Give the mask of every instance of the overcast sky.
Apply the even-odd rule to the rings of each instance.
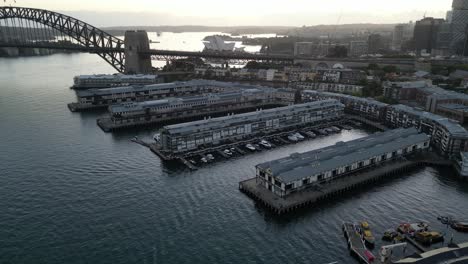
[[[298,26],[306,25],[346,23],[394,23],[420,19],[426,12],[426,16],[445,17],[446,11],[450,9],[452,0],[228,0],[120,0],[16,0],[18,6],[33,7],[61,11],[76,16],[81,15],[81,19],[99,26],[138,25],[185,25],[189,24],[206,25],[275,25]],[[6,1],[12,4],[12,0]]]

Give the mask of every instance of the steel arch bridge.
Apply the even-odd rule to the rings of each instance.
[[[32,21],[38,23],[67,35],[76,41],[83,48],[76,47],[73,49],[92,52],[97,54],[114,67],[118,72],[125,72],[125,58],[124,41],[78,19],[62,14],[47,10],[21,7],[8,7],[4,6],[0,8],[0,20],[15,19],[20,19]],[[20,47],[29,47],[23,43],[14,45]],[[62,48],[58,46],[50,46],[46,48]],[[30,45],[30,47],[37,47],[37,45]]]

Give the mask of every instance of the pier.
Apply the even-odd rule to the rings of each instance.
[[[239,190],[243,192],[257,201],[276,214],[281,215],[300,209],[342,194],[363,186],[376,182],[383,179],[396,178],[416,168],[426,166],[426,162],[417,161],[403,160],[398,160],[387,164],[339,178],[328,183],[318,184],[313,188],[308,189],[294,193],[288,196],[281,198],[257,183],[257,178],[248,179],[239,183]]]
[[[347,239],[348,247],[351,253],[358,258],[360,262],[368,264],[373,263],[374,259],[374,257],[372,253],[367,249],[364,243],[361,238],[360,234],[356,231],[355,225],[350,223],[344,223],[342,228],[346,239]]]

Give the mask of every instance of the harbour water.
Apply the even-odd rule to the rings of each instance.
[[[304,211],[281,217],[274,216],[238,190],[238,182],[254,176],[254,165],[291,154],[365,136],[368,132],[361,130],[354,130],[265,152],[214,164],[192,173],[179,164],[163,163],[147,149],[131,142],[133,136],[150,140],[154,130],[135,130],[105,135],[96,125],[96,118],[103,113],[70,113],[65,104],[74,100],[74,92],[69,89],[74,74],[113,73],[113,69],[96,56],[89,54],[57,54],[52,56],[8,59],[0,60],[0,263],[110,263],[114,264],[125,263],[308,263],[356,263],[349,255],[341,230],[342,221],[369,220],[378,239],[383,231],[405,221],[429,221],[437,229],[446,232],[449,238],[451,232],[436,221],[437,214],[451,215],[457,218],[468,218],[468,184],[457,181],[453,171],[425,168],[400,178],[348,194]],[[468,241],[468,236],[454,232],[455,241]]]

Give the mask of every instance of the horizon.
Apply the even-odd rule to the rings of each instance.
[[[325,25],[360,24],[389,24],[404,23],[421,19],[425,16],[430,17],[445,18],[446,14],[451,8],[452,0],[432,0],[428,1],[420,0],[407,1],[403,0],[395,0],[391,2],[380,0],[357,0],[353,1],[335,0],[329,0],[326,4],[303,0],[292,0],[286,3],[277,0],[252,2],[245,0],[238,0],[235,4],[210,0],[201,0],[194,2],[182,0],[170,2],[164,2],[144,0],[123,0],[111,1],[107,0],[96,2],[87,0],[71,3],[58,2],[50,0],[39,1],[27,0],[16,0],[16,3],[7,0],[5,5],[19,6],[52,10],[82,19],[94,25],[102,27],[135,26],[186,26],[190,25],[227,27],[232,26],[278,26],[295,27]]]

